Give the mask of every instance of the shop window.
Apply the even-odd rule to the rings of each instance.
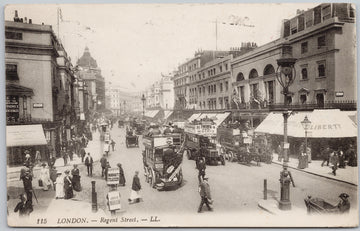
[[[228,91],[228,81],[226,81],[225,84],[225,91]]]

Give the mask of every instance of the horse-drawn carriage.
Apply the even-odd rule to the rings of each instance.
[[[126,135],[126,147],[128,148],[132,146],[135,147],[139,147],[138,136],[136,135]]]

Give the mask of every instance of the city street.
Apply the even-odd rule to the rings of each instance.
[[[184,180],[181,187],[173,190],[165,191],[159,191],[150,187],[144,180],[141,151],[143,147],[140,139],[140,148],[125,148],[125,129],[114,127],[111,132],[112,139],[116,142],[116,150],[109,155],[109,162],[112,167],[116,167],[116,163],[121,163],[125,172],[126,186],[117,188],[121,194],[122,209],[118,212],[118,216],[129,216],[137,214],[185,214],[203,216],[210,214],[243,213],[264,213],[258,206],[258,201],[263,198],[263,180],[267,178],[268,190],[268,199],[279,198],[280,185],[278,180],[281,166],[274,164],[265,164],[248,166],[235,163],[226,162],[226,166],[207,166],[206,170],[214,202],[214,212],[209,212],[204,208],[204,212],[198,215],[197,210],[200,200],[198,189],[197,171],[193,160],[188,160],[184,154],[183,168]],[[340,193],[345,192],[349,194],[351,204],[356,206],[356,186],[331,180],[295,170],[291,170],[296,186],[295,188],[291,187],[291,199],[293,206],[302,209],[304,214],[306,214],[304,199],[309,195],[322,198],[334,204],[338,202]],[[87,177],[85,165],[80,165],[81,175],[81,182],[84,190],[75,193],[74,201],[83,201],[91,204],[91,181],[96,180],[97,199],[99,208],[109,215],[105,199],[108,188],[105,181],[101,176],[101,169],[99,161],[95,161],[94,166],[93,177]],[[35,189],[39,203],[34,202],[34,215],[52,211],[59,211],[62,199],[53,204],[55,191],[44,192],[40,189]],[[127,200],[130,194],[132,178],[136,170],[140,170],[140,179],[142,187],[141,193],[144,202],[129,205]],[[88,145],[96,150],[87,149],[93,156],[94,160],[98,160],[103,149],[102,145],[98,138],[99,133],[94,133],[94,141]],[[9,193],[22,188],[22,181],[14,181],[9,184]],[[10,215],[16,201],[14,197],[9,202]],[[89,211],[82,211],[83,214],[89,214],[92,206],[88,206]],[[35,177],[32,184],[36,187],[37,181]]]

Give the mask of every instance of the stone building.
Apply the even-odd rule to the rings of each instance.
[[[6,81],[6,110],[7,132],[8,137],[17,136],[12,131],[19,129],[25,132],[22,137],[14,138],[14,140],[9,139],[7,143],[8,151],[8,163],[11,165],[21,164],[23,160],[23,153],[25,149],[30,150],[31,155],[35,155],[35,150],[40,150],[44,160],[51,155],[60,156],[60,147],[69,140],[75,131],[76,111],[77,104],[74,86],[75,78],[71,61],[64,48],[55,35],[50,25],[38,24],[33,24],[31,19],[19,18],[16,11],[14,21],[5,21],[5,51]],[[29,142],[33,137],[38,138],[33,142]],[[48,148],[44,148],[47,144]]]
[[[90,97],[89,105],[90,109],[102,111],[101,110],[105,109],[105,82],[104,78],[101,73],[101,69],[99,68],[95,59],[91,55],[88,47],[86,47],[82,56],[77,62],[78,70],[77,74],[80,78],[84,80],[87,86]]]

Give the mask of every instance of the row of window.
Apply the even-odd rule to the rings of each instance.
[[[325,35],[318,37],[317,40],[317,48],[320,49],[324,47],[326,47],[326,39]],[[308,51],[308,43],[307,41],[302,43],[301,44],[301,54],[307,53]]]
[[[326,77],[326,61],[324,60],[322,60],[317,62],[317,78],[321,78]],[[303,64],[305,65],[301,65],[301,80],[307,80],[309,79],[308,72],[308,64]]]
[[[208,95],[216,94],[217,88],[217,84],[212,84],[207,86]],[[205,97],[206,90],[205,86],[201,86],[198,88],[199,96],[204,95]],[[197,88],[193,88],[191,89],[190,90],[190,96],[197,96]],[[225,91],[227,92],[229,89],[229,85],[228,81],[225,81],[224,86],[225,84]],[[223,92],[224,88],[223,87],[223,83],[220,83],[219,86],[219,91],[222,92]]]
[[[219,105],[217,105],[217,101],[216,98],[208,99],[206,104],[206,101],[203,101],[199,102],[199,105],[200,109],[208,109],[212,110],[221,109],[229,109],[230,107],[229,102],[229,98],[227,97],[221,98],[223,97],[219,97],[218,99]]]

